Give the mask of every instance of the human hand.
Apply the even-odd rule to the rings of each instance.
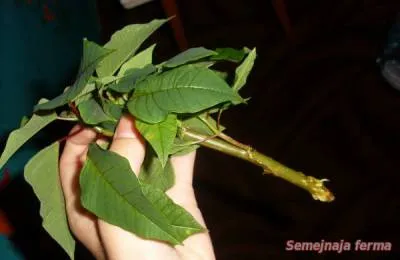
[[[114,225],[107,223],[84,209],[80,203],[79,173],[85,160],[89,144],[95,141],[99,141],[94,131],[90,129],[83,129],[79,130],[82,126],[76,126],[71,130],[71,134],[80,131],[67,139],[66,144],[60,159],[60,177],[66,203],[66,209],[70,228],[73,233],[89,250],[98,259],[138,260],[147,259],[188,259],[192,260],[201,259],[215,259],[209,234],[205,232],[193,235],[188,238],[180,245],[173,247],[165,242],[143,239]],[[185,155],[171,158],[175,174],[175,185],[165,193],[174,201],[187,210],[201,225],[205,227],[203,218],[196,201],[192,185],[195,152]],[[127,158],[133,171],[138,174],[145,155],[145,145],[142,138],[134,126],[134,119],[129,116],[122,116],[109,149]]]

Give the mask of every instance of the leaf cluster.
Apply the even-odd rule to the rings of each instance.
[[[247,101],[239,95],[239,91],[244,85],[256,59],[256,50],[224,48],[212,50],[201,47],[191,48],[159,64],[154,64],[153,55],[155,44],[139,51],[143,42],[157,29],[168,21],[156,19],[148,23],[129,25],[114,33],[109,42],[102,46],[87,40],[83,39],[83,56],[75,82],[64,90],[62,94],[51,100],[41,100],[34,108],[34,115],[28,120],[24,119],[22,126],[10,134],[0,160],[0,169],[4,166],[9,158],[27,141],[45,126],[56,120],[77,121],[107,136],[112,136],[122,114],[129,113],[136,118],[136,126],[148,144],[145,161],[138,178],[133,172],[126,159],[102,147],[92,144],[80,175],[81,201],[85,208],[107,222],[114,224],[147,239],[163,240],[174,245],[180,243],[189,236],[204,230],[188,212],[168,198],[165,193],[174,183],[174,175],[170,160],[171,155],[187,153],[199,147],[199,143],[187,142],[181,138],[181,131],[187,129],[211,138],[225,129],[209,115]],[[40,213],[43,218],[43,225],[46,230],[64,249],[72,259],[74,255],[75,241],[68,228],[63,197],[58,176],[58,165],[59,143],[56,141],[35,155],[25,167],[25,178],[32,186],[41,203]],[[225,74],[212,68],[216,63],[225,61],[239,63],[232,82],[227,82]]]

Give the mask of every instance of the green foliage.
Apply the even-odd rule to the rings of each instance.
[[[95,125],[96,125],[103,122],[111,120],[110,116],[109,116],[104,112],[102,106],[93,98],[91,98],[79,104],[78,108],[82,119],[86,124]]]
[[[110,55],[113,51],[102,47],[94,43],[84,39],[83,44],[83,57],[78,74],[77,79],[72,87],[68,88],[64,93],[52,100],[48,102],[41,104],[36,105],[34,109],[35,112],[41,110],[50,110],[66,104],[79,96],[85,88],[88,82],[91,77],[97,66],[106,56]]]
[[[64,197],[62,192],[60,180],[58,172],[59,148],[59,143],[56,142],[51,145],[38,152],[26,165],[24,171],[26,181],[30,184],[41,203],[40,208],[40,214],[43,220],[43,228],[49,233],[52,238],[58,242],[60,246],[64,249],[71,259],[74,259],[75,241],[69,229],[65,208]]]
[[[140,171],[139,178],[142,183],[145,183],[150,185],[163,191],[167,190],[173,186],[175,181],[175,177],[173,168],[169,159],[164,167],[163,167],[160,160],[152,149],[146,149],[146,155]]]
[[[143,121],[150,123],[157,123],[163,121],[169,113],[195,113],[221,103],[226,102],[241,102],[242,98],[222,79],[209,69],[205,68],[198,68],[188,65],[176,68],[158,75],[153,75],[138,83],[134,92],[127,105],[130,113]]]
[[[210,58],[213,60],[225,60],[235,62],[239,62],[245,57],[246,53],[244,50],[239,50],[231,48],[217,48],[215,51],[217,54]]]
[[[142,68],[132,69],[127,70],[124,75],[120,77],[117,81],[109,86],[110,87],[107,88],[120,93],[128,93],[132,91],[135,87],[137,82],[156,71],[156,67],[151,64],[149,64]]]
[[[55,120],[76,121],[94,129],[99,133],[111,137],[122,114],[128,112],[136,118],[136,127],[148,144],[145,159],[138,178],[132,171],[126,159],[108,150],[111,139],[101,149],[95,144],[90,145],[87,159],[80,173],[81,201],[83,206],[98,217],[147,239],[162,240],[174,245],[182,243],[188,236],[204,230],[187,211],[174,203],[164,192],[174,185],[175,177],[169,156],[185,154],[198,148],[206,140],[188,141],[181,137],[184,129],[213,140],[224,128],[208,115],[211,113],[244,102],[238,92],[244,85],[253,66],[256,55],[255,50],[222,48],[213,51],[202,47],[192,48],[156,65],[153,64],[154,44],[137,53],[143,43],[153,32],[168,20],[163,19],[144,24],[129,25],[114,34],[108,43],[103,47],[84,39],[83,44],[83,55],[78,74],[73,85],[66,88],[62,94],[50,101],[42,100],[34,108],[34,114],[28,121],[26,117],[21,123],[21,128],[13,131],[10,135],[0,159],[0,169],[23,144],[44,127]],[[58,176],[58,154],[59,144],[56,142],[34,156],[25,167],[25,177],[32,186],[41,203],[40,213],[43,218],[43,226],[73,259],[75,242],[68,229],[64,201]],[[225,80],[228,76],[227,72],[212,70],[212,66],[221,61],[243,62],[236,70],[235,78],[232,88]]]
[[[191,62],[199,60],[203,58],[217,54],[217,53],[211,50],[206,49],[202,47],[198,47],[196,48],[192,48],[185,51],[179,54],[163,63],[163,67],[164,66],[168,68],[171,68],[183,65],[188,63]]]
[[[256,59],[256,49],[254,48],[248,55],[239,67],[237,67],[236,72],[233,88],[236,91],[238,91],[246,84],[247,78],[251,71],[253,67],[255,59]]]
[[[109,151],[103,150],[95,145],[91,145],[88,152],[88,156],[80,175],[81,197],[81,202],[84,207],[109,223],[117,225],[144,238],[162,240],[175,245],[182,243],[183,240],[192,234],[200,232],[204,230],[195,220],[190,214],[167,197],[163,191],[150,185],[140,183],[138,179],[131,169],[127,159],[115,153]]]
[[[7,140],[6,145],[0,157],[0,170],[4,166],[11,156],[27,141],[44,127],[53,121],[58,117],[56,115],[53,111],[52,113],[47,113],[39,115],[35,114],[32,117],[22,128],[12,131]]]
[[[156,44],[154,44],[149,47],[131,58],[120,67],[118,74],[119,76],[124,75],[125,75],[127,71],[134,69],[139,69],[144,67],[153,63],[153,54]]]
[[[144,138],[148,141],[156,153],[161,163],[162,167],[164,167],[168,159],[168,156],[172,146],[177,133],[178,122],[175,114],[169,114],[164,121],[158,123],[150,124],[136,119],[136,126],[139,131]]]
[[[139,24],[129,25],[118,31],[113,34],[109,42],[104,45],[105,48],[115,51],[100,63],[96,70],[99,77],[103,77],[113,75],[119,69],[122,64],[135,54],[135,53],[144,41],[157,29],[167,21],[166,19],[159,20],[157,19],[149,23],[145,24]]]

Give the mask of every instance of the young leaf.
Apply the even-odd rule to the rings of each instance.
[[[151,124],[138,120],[136,120],[136,126],[139,131],[142,135],[150,144],[158,156],[160,160],[162,167],[164,167],[168,159],[169,153],[177,133],[178,122],[175,114],[169,114],[165,120],[159,123]]]
[[[82,205],[100,218],[146,239],[153,239],[165,241],[175,245],[180,243],[189,236],[204,230],[195,220],[191,215],[178,205],[174,204],[172,200],[162,191],[149,185],[141,184],[131,169],[127,159],[113,152],[104,150],[93,144],[89,148],[87,159],[80,174],[81,198]]]
[[[79,112],[82,119],[86,124],[95,125],[99,124],[99,123],[111,120],[113,119],[107,115],[103,110],[101,105],[93,98],[91,98],[87,100],[80,103],[78,107]]]
[[[135,86],[136,82],[156,71],[156,67],[150,64],[142,68],[135,69],[131,69],[126,71],[124,76],[120,76],[122,77],[114,83],[109,85],[108,88],[109,89],[113,90],[120,93],[128,93],[134,89],[136,85]]]
[[[157,44],[154,44],[149,47],[131,58],[126,62],[122,65],[118,73],[118,76],[125,75],[128,70],[144,68],[147,65],[152,64],[153,52],[156,45]]]
[[[169,159],[164,168],[161,163],[161,162],[157,156],[152,149],[146,149],[146,155],[139,174],[139,178],[142,183],[148,184],[165,192],[174,185],[175,179],[173,168]]]
[[[30,184],[41,203],[40,208],[40,214],[43,219],[43,227],[50,235],[65,251],[71,259],[74,259],[75,241],[70,232],[66,216],[64,199],[59,178],[58,168],[59,152],[59,143],[57,141],[39,152],[26,164],[24,171],[25,180]]]
[[[169,68],[177,67],[187,63],[191,62],[217,54],[217,53],[211,50],[206,49],[202,47],[199,47],[195,48],[191,48],[179,54],[163,63],[163,66]]]
[[[113,34],[109,42],[104,45],[105,48],[117,50],[103,60],[99,65],[96,70],[99,77],[103,77],[113,75],[124,62],[134,55],[137,50],[144,41],[156,30],[168,20],[164,19],[160,20],[156,19],[146,24],[137,24],[129,25],[118,31]]]
[[[230,101],[233,102],[240,102],[244,100],[222,79],[212,71],[206,68],[197,68],[190,65],[185,65],[157,75],[153,75],[138,83],[134,92],[127,104],[129,112],[143,121],[150,123],[157,123],[163,121],[166,117],[168,113],[195,113],[213,106],[217,104]]]
[[[100,62],[102,60],[113,52],[113,50],[103,48],[95,43],[89,41],[84,38],[83,45],[83,56],[78,74],[77,79],[72,87],[68,88],[64,93],[48,102],[41,104],[39,104],[34,107],[34,111],[43,110],[50,110],[66,104],[79,96],[85,88],[94,71],[96,67]]]
[[[240,66],[236,68],[236,73],[234,82],[233,86],[233,90],[238,91],[246,84],[247,78],[251,71],[254,64],[254,62],[256,58],[256,48],[254,48],[247,56]]]
[[[215,50],[217,54],[211,57],[211,60],[226,60],[234,62],[239,62],[243,59],[246,54],[247,53],[243,50],[241,50],[230,48],[218,48]]]
[[[18,129],[11,132],[9,136],[4,150],[0,157],[0,169],[5,165],[8,160],[20,147],[34,135],[44,127],[56,119],[57,115],[53,112],[54,113],[49,113],[40,115],[34,114],[32,117],[23,127]]]

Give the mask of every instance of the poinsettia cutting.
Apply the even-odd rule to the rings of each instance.
[[[171,155],[184,154],[203,146],[246,160],[262,168],[263,172],[279,177],[308,191],[314,199],[326,202],[332,201],[335,197],[324,185],[325,179],[317,179],[291,169],[227,135],[226,130],[220,123],[220,115],[225,110],[248,101],[239,94],[254,64],[257,49],[241,49],[224,48],[212,50],[201,47],[189,49],[159,64],[153,64],[154,44],[137,52],[144,41],[167,20],[154,20],[150,23],[129,25],[114,34],[103,47],[84,39],[83,44],[83,56],[77,77],[73,85],[67,87],[62,94],[51,100],[41,99],[34,109],[33,116],[21,123],[21,127],[10,134],[0,160],[1,169],[10,157],[29,139],[47,125],[57,120],[76,122],[92,128],[106,137],[111,137],[122,114],[129,113],[136,118],[136,126],[148,144],[144,164],[137,178],[126,159],[108,150],[107,143],[101,147],[95,144],[90,145],[87,158],[80,175],[81,201],[83,206],[98,217],[147,239],[163,240],[173,245],[180,243],[189,236],[205,230],[189,213],[170,199],[165,193],[174,183],[174,174],[170,162]],[[32,157],[25,167],[25,178],[32,186],[41,203],[40,213],[43,218],[43,226],[54,239],[61,245],[72,259],[74,254],[75,242],[68,227],[63,196],[58,176],[59,140],[55,142]],[[226,73],[214,69],[215,64],[224,61],[238,63],[232,82],[228,82]]]

